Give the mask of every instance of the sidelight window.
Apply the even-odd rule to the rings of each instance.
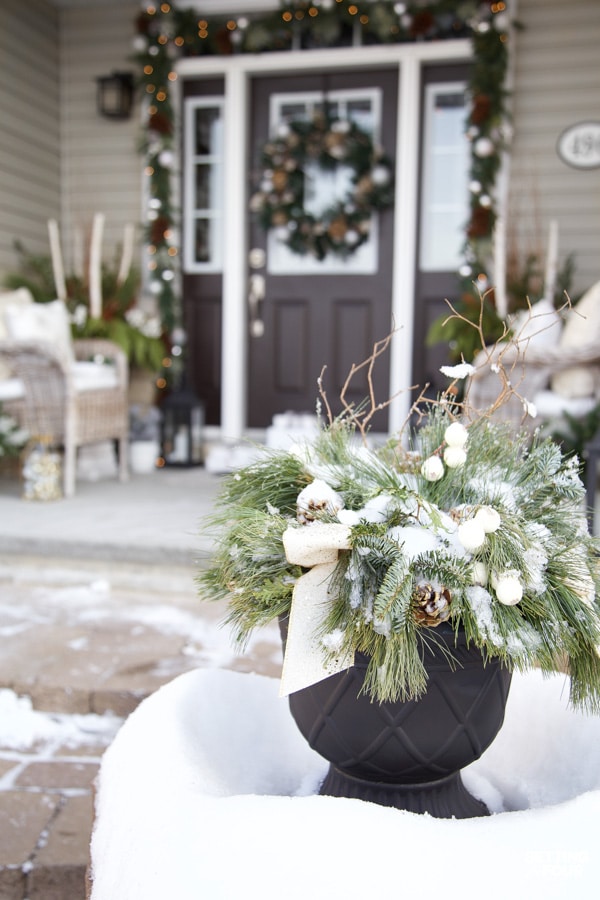
[[[217,272],[222,269],[223,247],[223,97],[194,97],[185,100],[186,134],[183,205],[185,218],[184,237],[184,266],[187,273]]]
[[[425,94],[422,201],[421,206],[420,269],[428,272],[456,270],[460,265],[465,223],[468,217],[468,185],[469,151],[468,142],[464,132],[465,114],[465,86],[462,82],[427,85]]]

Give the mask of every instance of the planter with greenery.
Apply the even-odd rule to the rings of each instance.
[[[538,667],[547,672],[568,671],[573,706],[600,710],[600,630],[598,545],[588,532],[577,459],[566,457],[551,439],[518,439],[505,427],[482,418],[464,402],[456,405],[454,387],[433,403],[421,397],[412,408],[417,425],[379,447],[369,440],[368,424],[378,405],[373,397],[360,409],[344,402],[342,415],[333,417],[321,388],[329,420],[314,443],[272,453],[228,478],[210,525],[217,529],[217,549],[211,567],[198,576],[202,596],[229,600],[228,620],[242,646],[254,628],[279,617],[289,617],[282,692],[292,699],[331,681],[335,694],[367,695],[369,704],[385,708],[385,727],[402,726],[405,704],[421,705],[431,686],[431,665],[446,667],[441,683],[447,692],[465,665],[465,650],[474,651],[485,682],[495,669],[492,688],[481,688],[483,707],[493,693],[505,697],[509,686],[504,673]],[[420,777],[400,763],[400,771],[360,772],[359,780],[401,784]],[[332,718],[332,700],[309,701],[320,708],[308,732],[320,736]],[[476,815],[472,808],[453,808],[423,807],[436,815]],[[350,687],[335,684],[360,662],[363,671]],[[339,739],[329,736],[338,749],[316,747],[339,768]],[[474,755],[482,753],[502,721],[501,711]],[[354,773],[332,792],[353,796]],[[456,379],[470,373],[469,365],[444,370]],[[444,765],[435,769],[420,780],[440,780]],[[386,346],[390,339],[376,346],[367,370]],[[469,721],[460,723],[463,735],[472,735]],[[461,700],[448,703],[466,713]],[[390,804],[411,808],[403,798]]]

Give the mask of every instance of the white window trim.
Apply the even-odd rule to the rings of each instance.
[[[215,220],[220,223],[220,237],[217,241],[217,251],[214,258],[209,262],[202,262],[197,260],[194,253],[195,221],[198,217],[194,202],[195,190],[195,168],[197,164],[197,157],[194,144],[194,117],[197,109],[219,109],[222,121],[224,120],[225,99],[223,95],[184,98],[184,106],[185,128],[183,192],[183,271],[187,274],[198,274],[221,273],[223,269],[223,243],[224,195],[223,186],[219,192],[223,202],[223,206],[220,210],[203,209],[202,218]],[[220,160],[221,178],[224,179],[224,152],[224,146]],[[218,158],[212,155],[205,158],[207,162]]]

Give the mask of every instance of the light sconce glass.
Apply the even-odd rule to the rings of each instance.
[[[97,105],[98,113],[104,117],[123,120],[129,118],[132,110],[134,94],[134,80],[132,72],[114,72],[110,75],[97,77]]]

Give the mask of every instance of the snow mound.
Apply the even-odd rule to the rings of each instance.
[[[444,897],[503,897],[554,898],[595,896],[597,888],[595,833],[600,810],[600,719],[567,710],[567,685],[561,675],[543,679],[538,672],[514,676],[504,727],[485,755],[464,772],[465,785],[497,814],[485,819],[440,820],[348,799],[321,797],[316,793],[328,764],[308,748],[295,725],[273,679],[225,671],[201,670],[180,676],[143,702],[127,721],[103,758],[98,787],[96,823],[92,840],[93,900],[162,900],[169,895],[181,900],[245,898],[249,900],[364,900],[364,896],[415,896],[422,900]]]

